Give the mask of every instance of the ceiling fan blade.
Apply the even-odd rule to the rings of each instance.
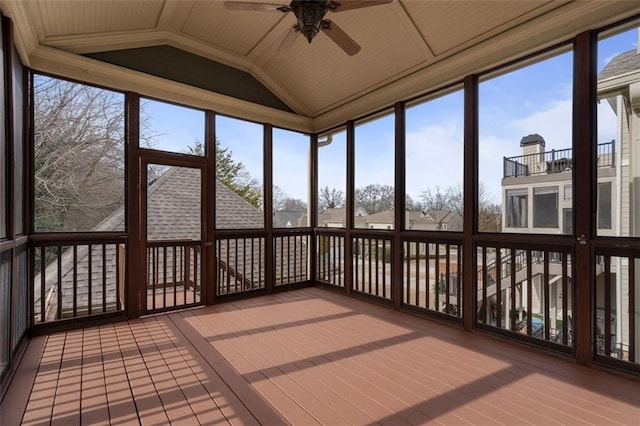
[[[340,47],[350,56],[352,56],[359,52],[361,48],[357,43],[340,28],[336,24],[329,20],[324,20],[322,23],[322,31],[333,41]]]
[[[335,1],[330,1],[328,5],[328,10],[335,12],[339,12],[356,9],[374,6],[391,3],[394,0],[339,0]]]
[[[291,49],[296,40],[297,36],[297,30],[295,26],[289,30],[276,51],[276,57],[283,53]]]
[[[258,3],[242,1],[224,1],[224,7],[229,10],[254,11],[273,11],[288,12],[291,10],[288,6],[280,4],[270,3]]]

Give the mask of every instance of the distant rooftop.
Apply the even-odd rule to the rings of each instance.
[[[620,54],[611,59],[598,76],[598,81],[604,80],[626,74],[632,72],[640,71],[640,55],[636,49]]]

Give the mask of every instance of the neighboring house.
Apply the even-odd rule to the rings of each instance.
[[[389,230],[394,228],[394,211],[390,210],[379,212],[374,214],[368,215],[365,220],[367,228],[372,229],[385,229]]]
[[[632,200],[640,200],[640,168],[635,166],[640,163],[640,152],[637,148],[640,143],[640,51],[634,50],[613,57],[598,76],[598,98],[600,103],[608,104],[616,116],[617,135],[615,140],[606,142],[600,141],[597,146],[597,236],[640,237],[640,213]],[[531,134],[521,139],[522,155],[504,158],[504,172],[502,182],[503,204],[502,231],[517,233],[573,234],[573,189],[572,180],[573,158],[569,140],[566,149],[556,150],[546,150],[544,138],[537,134]],[[626,318],[629,314],[628,305],[621,302],[629,298],[628,258],[614,258],[611,263],[611,280],[614,293],[610,296],[615,307],[612,311],[612,341],[629,342],[628,321],[616,321],[616,315]],[[552,312],[562,304],[561,293],[558,288],[562,280],[559,259],[551,258],[549,268],[550,308]],[[534,310],[542,304],[542,265],[534,260],[532,268]],[[596,312],[604,311],[604,269],[599,263],[596,267]],[[516,283],[526,283],[527,269],[520,267],[516,274]],[[603,318],[597,316],[597,334],[602,335],[604,328]],[[636,351],[640,351],[640,329],[636,338]],[[611,349],[622,354],[629,348],[620,347]],[[636,294],[640,294],[640,281],[636,278]],[[637,309],[635,323],[640,322],[640,317]],[[517,298],[526,299],[526,294],[518,294]],[[510,276],[502,279],[512,280]]]
[[[329,208],[318,215],[318,227],[331,227],[342,228],[346,227],[346,208],[342,207],[343,208]],[[366,224],[366,220],[368,216],[367,211],[360,207],[356,207],[355,210],[354,226],[357,228],[369,227]]]
[[[456,231],[461,232],[463,229],[463,217],[459,212],[450,210],[429,210],[424,212],[418,211],[410,211],[406,212],[405,226],[409,230],[422,230],[445,231]]]
[[[502,197],[502,228],[504,232],[520,233],[573,234],[573,150],[569,147],[558,150],[547,150],[544,138],[538,134],[530,134],[520,140],[523,155],[503,158]],[[619,171],[616,161],[616,141],[598,144],[598,234],[611,235],[617,223],[612,196],[616,187],[616,175]],[[530,312],[541,312],[544,304],[544,286],[549,286],[549,313],[557,325],[562,319],[562,258],[552,253],[549,259],[549,283],[544,282],[544,259],[535,257],[532,261],[532,304],[529,308]],[[523,251],[516,251],[515,268],[516,291],[513,296],[502,290],[502,301],[514,296],[519,309],[527,298],[527,281],[528,272]],[[488,264],[483,276],[490,284],[487,289],[488,297],[495,298],[496,261]],[[511,258],[509,254],[501,256],[502,289],[509,288],[512,279],[510,269],[504,266],[511,264]],[[556,339],[562,338],[558,331],[552,331],[552,337],[557,333]],[[511,313],[505,312],[505,321],[509,320]]]
[[[461,214],[457,212],[448,210],[430,210],[425,212],[419,211],[409,211],[405,212],[405,225],[407,230],[451,231],[462,231],[463,222],[463,218]],[[365,227],[369,229],[383,229],[390,230],[395,228],[394,222],[395,218],[394,213],[391,209],[366,216],[361,219],[361,227]]]
[[[504,158],[502,186],[503,200],[502,228],[504,232],[522,233],[573,234],[573,188],[572,181],[573,159],[571,147],[559,150],[545,150],[545,139],[540,134],[531,134],[521,139],[522,155]],[[620,169],[616,165],[616,146],[615,141],[598,144],[598,235],[613,235],[617,223],[615,206],[612,197],[616,190],[616,175]]]
[[[275,211],[273,215],[273,228],[291,228],[304,227],[308,226],[307,215],[307,211],[290,211],[283,210],[279,211]]]
[[[199,170],[190,168],[170,167],[157,179],[147,186],[147,281],[149,308],[153,307],[152,293],[171,286],[170,295],[172,304],[199,303],[201,252],[201,178]],[[34,280],[34,310],[39,314],[44,304],[45,319],[50,320],[59,315],[58,304],[62,304],[62,317],[75,308],[81,314],[116,310],[118,299],[122,300],[124,284],[125,246],[121,243],[90,246],[77,246],[76,250],[63,247],[58,259],[57,251],[50,253],[44,275],[38,272]],[[216,248],[218,267],[218,294],[263,287],[265,278],[264,257],[264,238],[219,239]],[[263,221],[263,213],[220,182],[216,181],[216,226],[220,229],[261,228]],[[308,243],[299,237],[288,239],[277,238],[274,243],[275,271],[275,283],[280,284],[308,279]],[[124,209],[120,207],[93,230],[103,232],[124,228]],[[58,270],[60,274],[61,293],[58,290]],[[179,294],[185,294],[184,299],[178,300]],[[190,292],[185,292],[185,282]],[[180,243],[165,243],[178,240]]]

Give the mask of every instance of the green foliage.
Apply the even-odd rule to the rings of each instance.
[[[234,160],[232,156],[232,152],[228,147],[223,148],[218,140],[216,140],[216,179],[235,192],[241,197],[254,206],[258,208],[262,207],[262,197],[261,188],[259,182],[251,176],[242,162]],[[204,156],[205,152],[203,143],[197,139],[193,145],[187,147],[188,153],[193,155]]]

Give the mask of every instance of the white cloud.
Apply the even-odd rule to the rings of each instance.
[[[407,172],[406,181],[407,192],[416,200],[422,191],[439,187],[443,189],[463,183],[463,135],[460,123],[452,121],[439,125],[425,126],[406,133],[406,168]]]
[[[563,149],[570,148],[572,144],[572,107],[573,103],[571,99],[554,101],[533,113],[523,118],[513,120],[508,124],[515,141],[519,142],[522,137],[534,133],[540,134],[546,140],[546,149]]]

